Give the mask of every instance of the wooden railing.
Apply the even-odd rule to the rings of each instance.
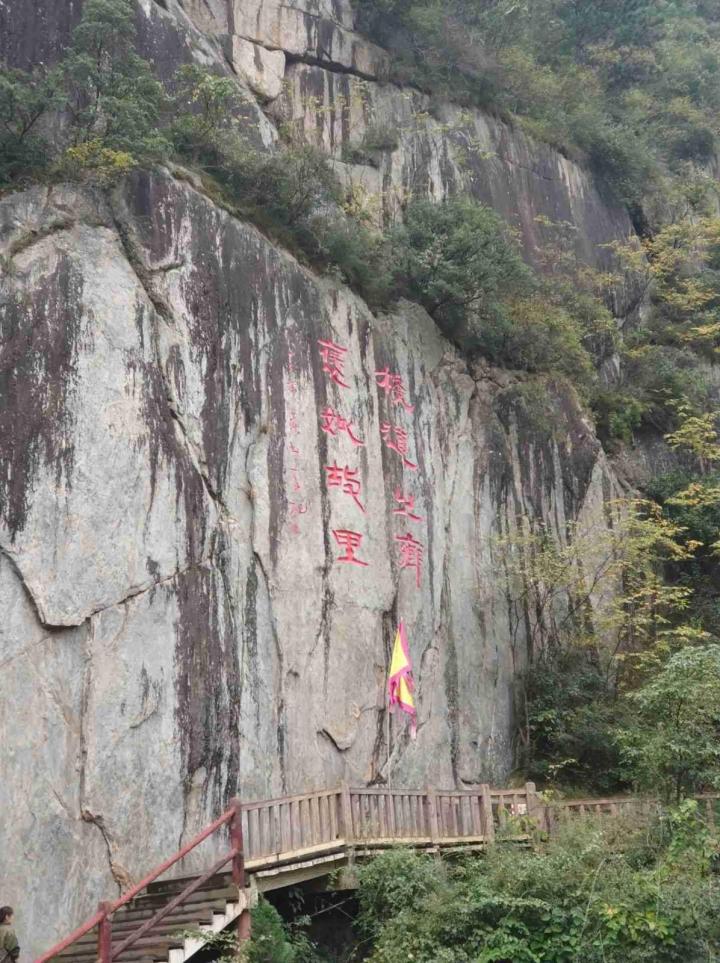
[[[521,835],[536,829],[552,832],[558,822],[584,815],[629,815],[648,816],[658,809],[658,800],[639,797],[567,800],[547,804],[537,795],[534,783],[528,783],[520,789],[500,790],[484,785],[475,790],[397,790],[384,788],[339,789],[242,804],[242,819],[246,858],[250,869],[259,868],[271,861],[280,863],[347,846],[381,846],[395,843],[453,845],[491,842],[500,834]],[[696,797],[707,818],[714,821],[720,795],[705,794]]]
[[[110,963],[231,861],[234,881],[240,887],[245,886],[245,870],[252,872],[275,866],[292,865],[323,854],[403,843],[422,846],[464,846],[489,844],[499,835],[526,838],[537,829],[552,833],[559,823],[582,815],[649,815],[660,807],[655,799],[626,797],[570,800],[547,804],[537,794],[533,782],[519,789],[500,790],[484,785],[474,790],[405,790],[382,788],[341,788],[243,804],[234,799],[231,807],[193,840],[113,903],[101,903],[95,916],[34,962],[45,963],[97,927],[99,962]],[[120,943],[112,943],[112,915],[206,839],[228,826],[230,848],[204,873],[196,877],[162,909]],[[707,820],[714,825],[720,794],[704,794],[696,797]],[[249,934],[249,917],[245,911],[238,927],[242,939]]]
[[[438,790],[412,791],[381,788],[339,789],[242,804],[242,819],[245,854],[249,869],[271,858],[281,861],[330,848],[361,844],[380,845],[401,842],[422,842],[444,844],[491,840],[513,817],[528,816],[538,805],[534,784],[528,783],[524,788],[515,790],[497,790],[485,785],[476,790]]]
[[[139,940],[216,874],[232,862],[232,878],[239,889],[245,888],[245,874],[240,800],[234,799],[229,809],[171,857],[162,863],[114,902],[100,902],[97,913],[63,940],[37,959],[34,963],[47,963],[93,930],[97,929],[97,963],[110,963]],[[152,883],[196,849],[200,844],[226,826],[229,830],[229,849],[201,875],[194,878],[170,901],[119,943],[112,943],[112,922],[114,914],[137,896]],[[249,938],[249,912],[243,911],[238,924],[238,940]]]
[[[610,798],[562,800],[551,804],[538,805],[534,812],[536,825],[548,832],[553,832],[559,824],[573,818],[585,816],[635,816],[646,818],[660,811],[663,806],[658,799],[647,797],[608,797]],[[700,814],[710,826],[715,826],[720,800],[720,794],[704,793],[692,797],[698,804]]]

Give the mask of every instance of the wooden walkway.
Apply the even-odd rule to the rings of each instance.
[[[534,785],[528,784],[521,789],[499,790],[484,786],[477,790],[467,791],[434,790],[412,791],[369,788],[357,789],[345,788],[242,804],[242,820],[246,871],[250,873],[271,863],[294,861],[345,846],[380,847],[404,843],[422,846],[454,846],[493,841],[498,832],[517,823],[519,832],[540,803]]]
[[[485,784],[474,790],[436,790],[414,791],[379,788],[339,788],[250,803],[234,799],[229,809],[188,843],[113,903],[100,902],[97,913],[34,962],[47,963],[55,959],[69,963],[183,963],[204,948],[205,938],[184,937],[179,931],[192,923],[211,933],[234,925],[241,940],[249,936],[249,910],[258,893],[325,876],[383,848],[404,844],[432,851],[481,849],[499,838],[506,840],[527,840],[537,832],[553,833],[562,822],[584,815],[635,815],[644,819],[660,809],[657,800],[629,797],[571,800],[546,805],[531,782],[519,789],[495,789]],[[182,876],[183,861],[212,835],[224,853],[200,875]],[[710,824],[715,824],[720,794],[697,795],[701,813]],[[157,880],[174,868],[174,878],[161,883]]]

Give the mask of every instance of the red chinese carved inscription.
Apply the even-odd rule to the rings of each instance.
[[[351,387],[343,380],[345,357],[348,349],[341,346],[331,341],[319,339],[318,344],[320,347],[320,355],[323,361],[322,370],[328,374],[331,380],[340,386],[346,388]]]
[[[405,517],[414,521],[423,521],[422,517],[414,513],[415,505],[415,495],[404,495],[400,489],[396,489],[394,496],[396,502],[401,506],[393,510],[393,514]]]
[[[364,446],[365,443],[355,436],[354,431],[354,426],[328,406],[321,414],[321,429],[326,433],[335,436],[340,432],[345,432],[355,446]]]
[[[377,384],[394,403],[403,407],[407,412],[412,413],[414,410],[414,406],[409,404],[405,396],[405,387],[404,382],[401,376],[390,372],[387,367],[380,371],[375,372]]]
[[[355,557],[355,551],[360,547],[363,535],[354,531],[342,530],[333,530],[333,535],[338,545],[345,550],[345,555],[338,557],[337,561],[359,565],[365,567],[370,564]]]
[[[358,477],[358,469],[350,469],[348,465],[342,466],[335,463],[333,465],[325,466],[328,487],[339,487],[345,493],[350,495],[363,513],[366,511],[359,498],[361,487],[361,482]]]
[[[404,536],[395,535],[395,538],[400,547],[400,557],[399,564],[401,569],[408,568],[414,568],[416,573],[416,585],[420,588],[423,556],[423,545],[418,541],[409,533]]]
[[[404,466],[417,471],[417,464],[413,463],[407,458],[408,448],[408,437],[407,432],[404,428],[386,423],[381,424],[381,432],[383,440],[388,448],[397,452],[402,458]]]

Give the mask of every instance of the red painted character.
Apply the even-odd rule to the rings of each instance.
[[[355,550],[359,548],[363,538],[362,534],[346,530],[333,530],[333,534],[337,543],[340,547],[345,549],[345,555],[338,557],[337,561],[351,563],[366,567],[370,564],[355,557]]]
[[[404,495],[400,489],[396,489],[394,496],[400,507],[395,509],[393,513],[407,518],[414,521],[423,521],[422,517],[414,513],[415,503],[415,495]]]
[[[322,370],[330,375],[331,380],[340,386],[346,388],[351,387],[342,380],[344,373],[343,369],[346,355],[348,349],[342,347],[331,341],[319,339],[318,343],[320,347],[320,355],[323,360]]]
[[[355,446],[364,446],[365,443],[355,436],[353,432],[354,426],[344,418],[337,414],[332,408],[328,407],[321,413],[321,429],[325,432],[331,435],[336,436],[338,432],[345,431]]]
[[[364,514],[366,510],[358,498],[361,490],[361,482],[358,477],[358,469],[349,469],[349,466],[340,466],[335,463],[333,465],[325,466],[328,487],[341,487],[343,492],[350,495]]]
[[[395,539],[400,545],[400,557],[399,564],[401,569],[408,568],[414,568],[416,573],[416,584],[419,588],[421,580],[421,572],[423,557],[423,545],[418,541],[409,533],[404,536],[395,535]]]
[[[385,391],[385,394],[390,396],[391,400],[396,404],[401,406],[411,414],[414,410],[414,406],[409,404],[405,397],[405,386],[401,376],[390,372],[387,367],[375,373],[378,386]]]
[[[417,470],[417,464],[413,463],[407,458],[408,446],[408,439],[407,432],[404,428],[386,423],[381,424],[381,433],[387,447],[401,455],[404,465],[413,470]]]

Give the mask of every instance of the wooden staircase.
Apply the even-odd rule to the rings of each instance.
[[[96,914],[54,947],[36,959],[34,963],[182,963],[204,948],[204,938],[184,938],[183,932],[203,930],[209,933],[233,928],[240,942],[249,938],[251,895],[325,876],[389,846],[400,844],[431,852],[481,849],[499,839],[520,841],[537,832],[552,834],[559,823],[581,815],[646,815],[658,809],[656,800],[629,797],[547,803],[539,797],[532,783],[513,789],[497,789],[486,785],[464,790],[408,790],[383,787],[337,788],[248,803],[233,800],[229,809],[186,845],[115,901],[101,903]],[[212,835],[212,856],[222,855],[200,875],[159,881],[170,870],[187,874],[188,864],[181,861]],[[695,797],[710,823],[715,820],[720,797],[716,793]],[[199,852],[194,852],[193,866],[204,865]],[[252,891],[245,883],[252,878]]]
[[[217,933],[236,923],[244,905],[239,898],[238,887],[233,883],[231,874],[218,874],[209,880],[160,921],[151,926],[147,934],[112,959],[120,963],[183,963],[206,945],[203,939],[182,937],[187,930]],[[119,943],[149,920],[188,884],[189,879],[177,879],[171,881],[151,884],[130,903],[118,910],[113,919],[112,934],[113,942]],[[98,935],[91,931],[52,958],[69,963],[95,963],[98,959]]]

